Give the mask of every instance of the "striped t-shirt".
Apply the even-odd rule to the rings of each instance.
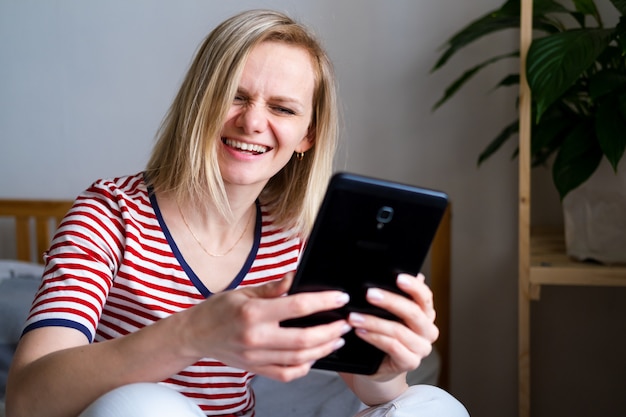
[[[148,192],[143,173],[134,175],[98,181],[80,195],[60,225],[45,258],[46,265],[42,285],[34,301],[24,332],[43,326],[63,326],[78,329],[91,341],[96,342],[116,338],[135,331],[156,321],[201,302],[211,294],[183,259],[163,220],[154,196]],[[162,382],[190,397],[209,415],[253,416],[254,398],[249,385],[253,375],[243,370],[230,367],[211,358],[205,358]],[[253,248],[241,270],[229,285],[228,290],[244,286],[259,284],[280,278],[286,273],[295,270],[302,245],[301,239],[291,237],[274,227],[269,213],[259,204]]]

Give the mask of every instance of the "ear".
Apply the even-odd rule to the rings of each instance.
[[[314,127],[310,127],[308,130],[307,134],[300,142],[297,147],[295,151],[299,153],[303,153],[311,149],[313,146],[315,142],[315,131]]]

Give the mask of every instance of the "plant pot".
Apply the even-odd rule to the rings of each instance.
[[[626,264],[626,168],[620,166],[617,175],[604,157],[602,162],[590,179],[577,188],[571,191],[563,200],[563,205],[566,249],[569,256],[575,259],[583,261],[595,261],[605,264]]]

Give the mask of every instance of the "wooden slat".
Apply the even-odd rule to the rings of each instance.
[[[41,256],[48,247],[51,240],[50,227],[56,227],[70,208],[73,202],[66,200],[40,200],[18,199],[8,199],[6,200],[0,200],[0,217],[9,217],[14,219],[16,228],[16,234],[15,238],[16,248],[16,256],[18,260],[30,262],[42,262]],[[36,252],[36,258],[31,260],[31,251],[33,244]],[[34,236],[35,241],[31,243],[31,235]]]
[[[531,241],[532,241],[530,282],[535,285],[564,285],[605,286],[626,286],[626,265],[604,265],[574,260],[567,256],[563,230],[559,228],[545,228],[533,230]]]
[[[29,217],[21,216],[15,218],[16,226],[16,232],[15,239],[16,245],[17,259],[23,261],[30,261],[30,232]]]
[[[526,58],[532,39],[533,0],[522,0],[520,8],[520,79],[519,102],[519,200],[518,273],[518,397],[519,417],[530,417],[530,301],[533,296],[538,297],[539,288],[530,286],[530,240],[531,196],[531,157],[530,152],[532,119],[531,118],[531,92],[526,79]]]
[[[441,358],[441,363],[439,379],[438,383],[441,388],[449,389],[450,345],[450,296],[451,274],[451,205],[448,205],[434,239],[431,248],[431,269],[430,274],[431,284],[437,316],[435,322],[440,331],[439,339],[434,344]]]
[[[45,218],[39,217],[35,219],[35,237],[36,243],[35,245],[37,254],[43,254],[47,249],[50,244],[51,240],[50,231],[50,222],[51,218]],[[55,222],[55,227],[57,224]]]
[[[37,217],[48,217],[61,218],[67,213],[73,201],[63,200],[10,199],[6,199],[4,200],[0,200],[0,216],[7,216],[14,217],[18,216]]]

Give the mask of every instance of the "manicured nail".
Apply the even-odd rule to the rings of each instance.
[[[337,340],[334,345],[334,350],[338,350],[339,349],[345,345],[345,341],[342,337],[341,339]]]
[[[351,331],[353,327],[346,323],[342,328],[341,333],[343,335]]]
[[[382,291],[376,288],[369,288],[367,292],[367,297],[369,300],[378,301],[382,300],[384,298],[383,293]]]
[[[350,312],[349,319],[350,321],[356,323],[363,323],[365,320],[364,316],[358,313],[352,312],[351,314]]]
[[[348,303],[350,299],[349,294],[345,293],[341,293],[337,298],[337,300],[336,300],[338,305],[342,306]]]
[[[398,275],[397,280],[398,285],[402,286],[406,286],[410,285],[410,280],[408,276],[403,274],[399,274],[401,275]]]

